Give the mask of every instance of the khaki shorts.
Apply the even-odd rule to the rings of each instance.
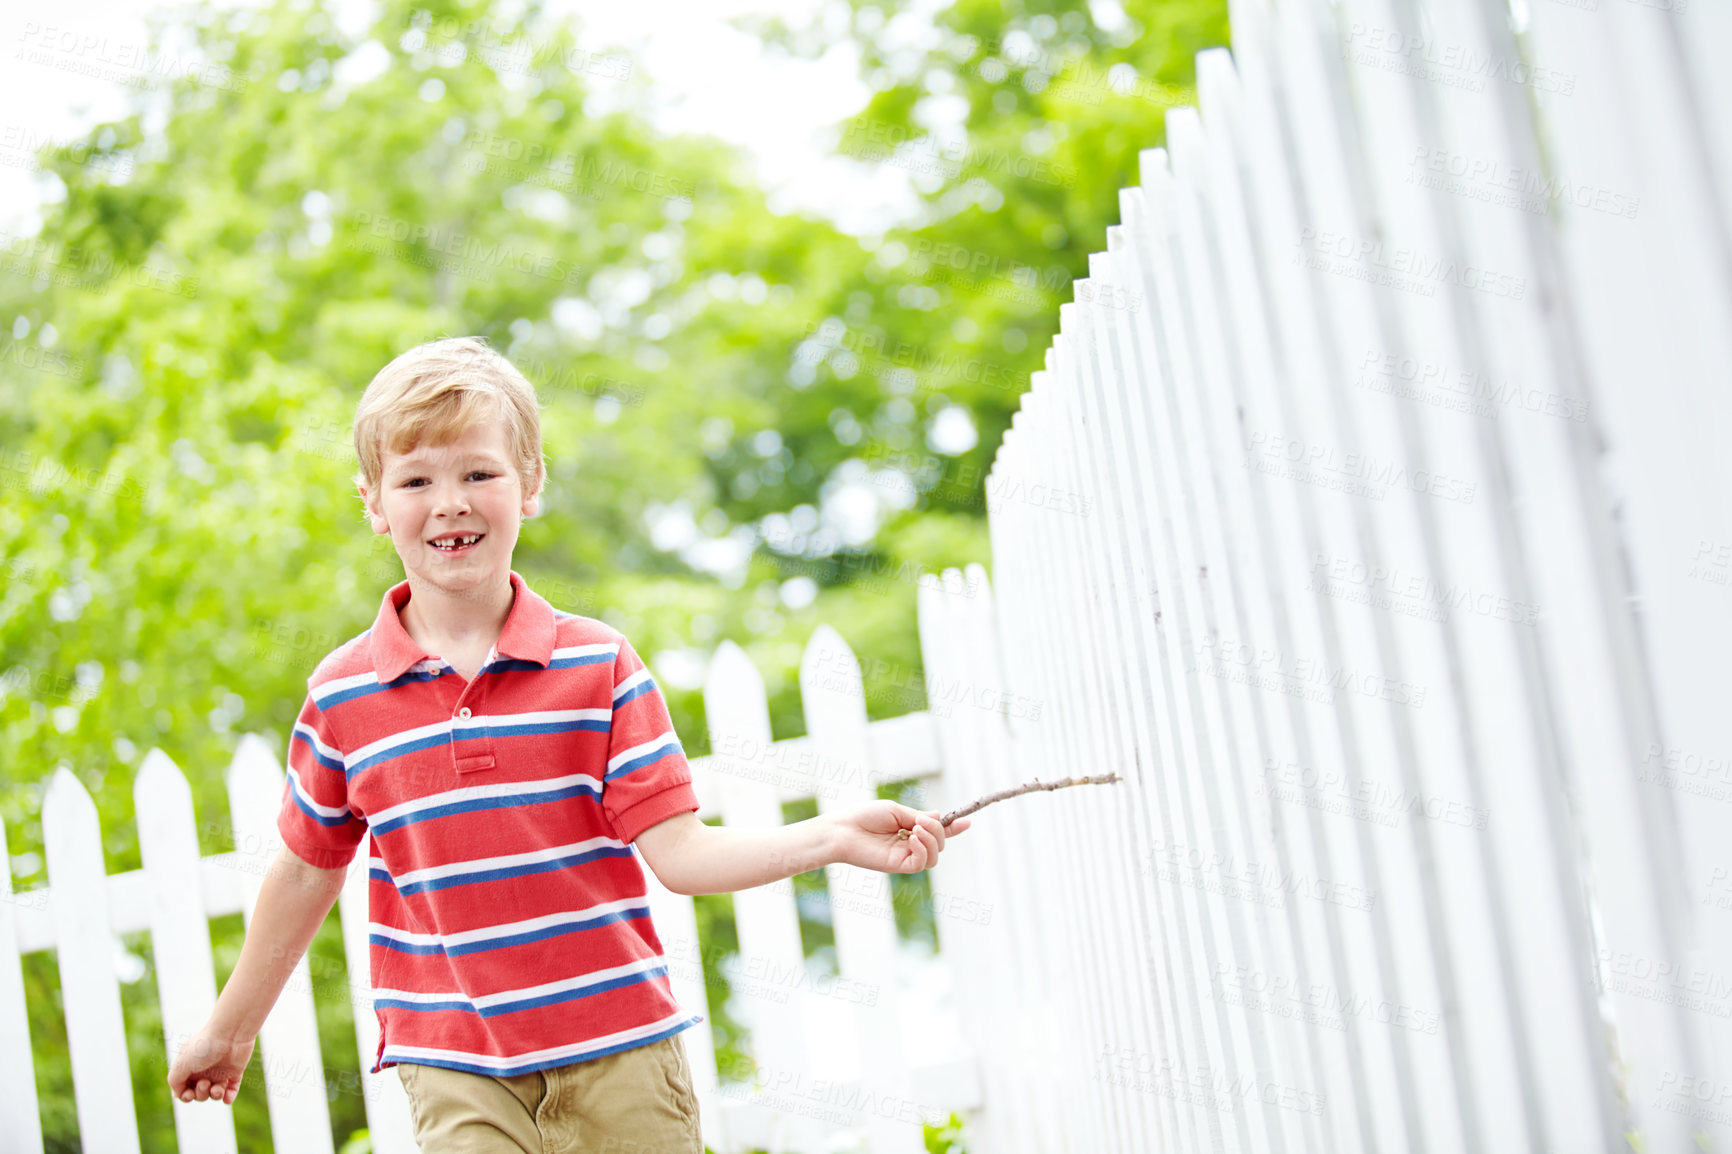
[[[657,1042],[550,1069],[503,1077],[400,1062],[395,1067],[409,1099],[416,1140],[423,1154],[704,1154],[697,1104],[683,1041],[677,1034]]]

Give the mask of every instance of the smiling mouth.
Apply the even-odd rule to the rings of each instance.
[[[472,534],[464,537],[443,539],[431,542],[432,547],[437,551],[450,554],[464,552],[477,545],[484,538],[485,534]]]

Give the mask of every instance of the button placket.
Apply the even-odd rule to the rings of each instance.
[[[479,705],[481,675],[479,671],[459,699],[460,706],[453,716],[452,740],[451,745],[454,772],[460,775],[496,768],[494,744],[491,736],[480,737],[470,736],[479,727],[460,724],[474,719],[472,707],[460,703],[474,699]]]

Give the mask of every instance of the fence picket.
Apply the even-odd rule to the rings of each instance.
[[[163,1029],[169,1058],[209,1019],[217,998],[210,937],[202,890],[198,836],[190,789],[183,774],[167,755],[154,748],[145,756],[136,775],[133,790],[140,851],[149,890],[151,937]],[[183,1151],[234,1153],[236,1144],[231,1105],[183,1101],[170,1095],[178,1144]],[[160,1091],[167,1093],[166,1069]]]
[[[1055,1096],[1042,1092],[1050,1079],[1031,1055],[1058,1053],[1065,1026],[1051,997],[1052,971],[1040,964],[1050,940],[1050,897],[1055,881],[1046,863],[1026,848],[1045,844],[1052,836],[1047,823],[1025,807],[980,820],[979,830],[990,847],[976,868],[977,877],[1003,879],[993,896],[991,911],[1005,945],[1016,963],[1015,1005],[1035,1010],[1009,1019],[995,1011],[995,1019],[1019,1029],[1006,1043],[1020,1058],[1019,1103],[1035,1120],[1035,1127],[1017,1132],[1019,1141],[1036,1152],[1065,1148],[1065,1124]],[[971,798],[1019,786],[1034,774],[1054,775],[1056,766],[1039,766],[1017,756],[1030,730],[1054,723],[1054,705],[1037,685],[1017,677],[1021,670],[1007,657],[1013,642],[1028,645],[1038,643],[1027,620],[1004,623],[998,611],[999,602],[983,568],[974,563],[961,587],[979,590],[965,602],[957,598],[957,584],[946,583],[954,624],[947,660],[961,674],[973,654],[977,666],[1002,678],[1013,705],[1008,717],[971,715],[977,757]],[[1097,1054],[1089,1078],[1101,1070]],[[1013,1114],[1005,1125],[1019,1125]]]
[[[704,972],[705,948],[699,937],[693,898],[669,891],[639,854],[639,864],[645,876],[652,921],[669,964],[670,984],[677,1002],[689,1012],[702,1015],[704,1020],[679,1034],[688,1053],[694,1092],[700,1102],[700,1120],[706,1145],[717,1150],[733,1149],[727,1126],[727,1115],[717,1094],[719,1084],[714,1029],[708,1010]],[[694,765],[694,778],[702,773],[701,767]]]
[[[1722,61],[1732,46],[1727,6],[1707,4],[1663,11],[1608,10],[1596,21],[1568,21],[1537,7],[1524,41],[1556,76],[1574,79],[1571,100],[1548,100],[1542,126],[1500,92],[1487,118],[1499,123],[1512,166],[1543,158],[1563,188],[1595,188],[1596,199],[1516,216],[1509,240],[1532,259],[1531,296],[1568,305],[1545,311],[1548,404],[1560,393],[1581,406],[1567,455],[1579,484],[1604,490],[1588,526],[1610,654],[1588,653],[1577,643],[1556,656],[1564,668],[1589,657],[1603,684],[1591,698],[1566,697],[1562,731],[1584,747],[1573,789],[1595,795],[1581,815],[1587,840],[1609,847],[1592,880],[1606,924],[1596,933],[1598,986],[1616,1005],[1617,1034],[1631,1042],[1617,1088],[1629,1097],[1633,1130],[1722,1150],[1732,1144],[1725,1088],[1732,1085],[1732,897],[1732,842],[1726,834],[1724,762],[1732,681],[1723,662],[1704,658],[1725,651],[1732,632],[1726,542],[1732,541],[1732,492],[1723,463],[1732,349],[1724,319],[1732,309],[1732,268],[1728,265],[1732,153]],[[1616,736],[1577,720],[1610,698],[1630,717]],[[1483,34],[1495,53],[1511,51],[1509,30],[1482,19]],[[1565,1107],[1549,1080],[1541,1085],[1554,1114]],[[1560,626],[1559,648],[1582,635]],[[1666,968],[1676,977],[1637,977]]]
[[[1042,1134],[1052,1135],[1046,1149],[1056,1149],[1057,1122],[1047,1101],[1029,1090],[1028,1057],[1046,1052],[1036,1020],[1045,1007],[1044,994],[1029,983],[1033,943],[1024,943],[1014,923],[1011,898],[1025,899],[1023,868],[1005,857],[1001,826],[985,821],[972,825],[956,853],[947,853],[931,873],[932,889],[958,896],[969,917],[937,918],[939,942],[955,973],[965,1041],[974,1053],[1012,1059],[980,1063],[984,1105],[969,1118],[971,1136],[984,1154],[1024,1154],[1039,1149]],[[925,808],[959,805],[1003,786],[1014,771],[1007,758],[995,763],[983,732],[992,723],[974,712],[931,702],[942,749],[944,789],[927,797]],[[963,656],[969,641],[961,605],[940,575],[923,575],[916,594],[923,671],[930,685],[947,685],[997,669],[994,663],[982,662],[971,671]],[[985,587],[983,573],[973,587]]]
[[[94,1150],[136,1154],[139,1144],[116,967],[120,945],[110,930],[109,897],[98,816],[91,797],[71,771],[62,766],[54,772],[43,799],[42,824],[61,985],[81,1144]]]
[[[860,1060],[852,1076],[867,1092],[919,1105],[905,1077],[897,993],[898,938],[888,875],[834,862],[825,868],[839,972],[857,1044],[849,1048]],[[820,815],[844,812],[876,799],[866,738],[867,720],[865,690],[858,660],[839,632],[822,623],[812,633],[803,652],[800,674],[801,700],[816,773],[816,796]],[[920,1127],[898,1119],[898,1114],[873,1113],[866,1117],[872,1151],[917,1154],[925,1149]]]
[[[333,1147],[310,969],[306,954],[298,961],[260,1032],[256,1061],[262,1065],[274,1144],[278,1149],[330,1154]],[[236,855],[251,860],[243,875],[243,919],[249,929],[265,873],[282,844],[275,823],[287,779],[263,741],[240,743],[226,777]]]
[[[756,1109],[741,1111],[740,1139],[776,1150],[809,1148],[817,1141],[818,1129],[812,1116],[777,1109],[771,1104],[806,1077],[805,983],[795,977],[805,972],[805,961],[791,879],[734,893],[733,902],[741,953],[749,966],[761,967],[791,989],[772,989],[768,995],[743,998],[752,1038],[752,1052],[763,1081],[745,1100]],[[769,830],[784,824],[776,791],[760,778],[772,746],[768,706],[762,677],[742,648],[725,640],[713,656],[703,691],[712,752],[711,768],[723,778],[718,784],[725,828]]]

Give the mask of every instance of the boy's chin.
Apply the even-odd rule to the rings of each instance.
[[[424,584],[446,591],[456,592],[484,586],[490,587],[507,575],[508,569],[499,566],[480,564],[450,565],[442,568],[435,564],[413,567],[405,563],[406,574]]]

